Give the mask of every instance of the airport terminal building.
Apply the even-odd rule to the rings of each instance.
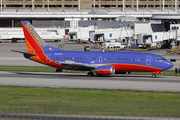
[[[34,27],[68,27],[72,24],[77,25],[79,20],[100,21],[114,21],[117,17],[122,16],[132,16],[136,17],[140,19],[151,19],[153,14],[179,14],[180,4],[180,0],[1,0],[0,11],[0,27],[21,27],[21,20],[29,20]],[[70,23],[69,21],[75,21]]]
[[[178,10],[180,6],[179,3],[180,0],[1,0],[1,11],[5,9],[29,9],[33,11],[33,10],[40,9],[47,9],[48,11],[53,10],[65,10],[70,9],[79,10],[83,9],[84,10],[90,10],[94,9],[99,10]]]

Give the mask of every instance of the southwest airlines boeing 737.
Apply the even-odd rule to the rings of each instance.
[[[126,74],[132,72],[152,72],[152,77],[156,77],[156,74],[158,74],[165,70],[169,69],[169,68],[173,67],[173,64],[165,59],[164,57],[154,54],[147,53],[133,52],[118,52],[86,51],[66,51],[47,45],[41,38],[37,33],[29,21],[23,20],[21,22],[25,38],[27,48],[27,52],[21,52],[23,53],[25,58],[41,63],[47,65],[54,67],[61,70],[63,69],[74,70],[85,71],[89,71],[87,76],[93,76],[95,72],[98,76],[104,75],[117,74]]]

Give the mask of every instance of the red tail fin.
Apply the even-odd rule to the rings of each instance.
[[[31,53],[36,53],[38,51],[43,51],[47,45],[46,44],[41,38],[30,23],[29,22],[29,21],[24,20],[22,21],[21,22],[24,34],[27,47],[28,52]]]

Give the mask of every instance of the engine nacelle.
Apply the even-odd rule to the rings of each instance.
[[[114,74],[115,73],[115,69],[114,66],[109,65],[105,65],[103,66],[98,66],[97,68],[97,72],[96,70],[97,74],[98,75],[105,75]]]

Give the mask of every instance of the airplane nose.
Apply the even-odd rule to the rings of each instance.
[[[174,64],[168,61],[166,64],[166,69],[172,68],[174,65]]]

